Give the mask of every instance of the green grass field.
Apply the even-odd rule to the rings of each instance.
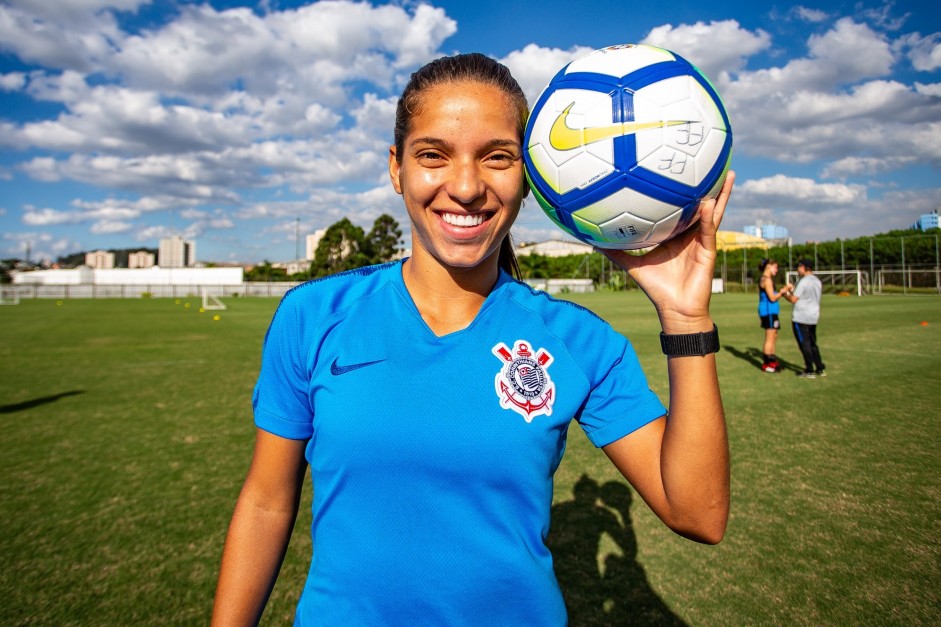
[[[667,531],[574,425],[556,483],[551,542],[574,625],[670,624],[707,625],[936,625],[941,623],[941,481],[939,373],[941,369],[941,299],[927,296],[825,297],[819,339],[829,378],[807,381],[786,373],[768,376],[756,368],[761,338],[753,295],[727,294],[712,299],[723,346],[718,358],[732,451],[732,514],[726,539],[716,548],[694,544]],[[192,297],[189,308],[172,300],[29,301],[0,309],[0,556],[0,625],[192,625],[208,623],[222,543],[233,503],[248,465],[253,436],[250,401],[264,333],[277,300],[232,298],[216,322]],[[572,298],[601,314],[632,339],[654,388],[666,399],[665,360],[660,353],[653,309],[639,293],[597,293]],[[288,624],[305,576],[310,551],[308,490],[286,562],[265,616],[265,624]],[[779,339],[778,354],[796,370],[801,359],[787,329]]]

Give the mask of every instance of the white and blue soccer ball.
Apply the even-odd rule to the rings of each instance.
[[[652,46],[627,44],[598,49],[568,64],[555,75],[536,101],[526,127],[524,159],[527,178],[539,205],[560,228],[577,238],[600,249],[647,249],[684,231],[698,219],[700,201],[718,195],[730,166],[732,134],[728,116],[715,88],[696,67],[673,52]]]

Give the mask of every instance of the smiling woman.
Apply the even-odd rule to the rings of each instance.
[[[224,549],[213,618],[216,625],[253,624],[259,619],[276,578],[292,530],[308,463],[314,487],[311,565],[294,624],[391,625],[564,625],[568,619],[547,544],[553,475],[562,459],[569,424],[575,419],[669,527],[699,542],[717,543],[723,536],[728,513],[728,452],[714,356],[718,341],[709,313],[716,231],[731,190],[731,175],[719,199],[704,203],[699,227],[643,258],[611,254],[640,284],[656,306],[670,356],[671,416],[648,386],[631,343],[593,313],[535,290],[511,276],[510,230],[526,193],[521,144],[527,107],[521,90],[504,66],[478,53],[437,59],[414,74],[398,104],[395,143],[389,150],[389,175],[410,217],[414,254],[404,261],[350,271],[298,286],[284,297],[269,327],[253,401],[257,437],[252,463],[234,512]]]

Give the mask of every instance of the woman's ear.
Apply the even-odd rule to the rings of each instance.
[[[400,179],[400,164],[397,158],[396,146],[392,145],[389,150],[389,174],[394,189],[398,194],[402,194]]]

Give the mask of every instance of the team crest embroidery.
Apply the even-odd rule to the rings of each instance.
[[[544,349],[534,350],[525,340],[517,340],[512,350],[504,343],[497,344],[491,351],[504,364],[495,377],[495,388],[502,407],[517,412],[529,423],[538,415],[551,415],[553,403],[555,399],[555,386],[546,370],[554,358]]]

